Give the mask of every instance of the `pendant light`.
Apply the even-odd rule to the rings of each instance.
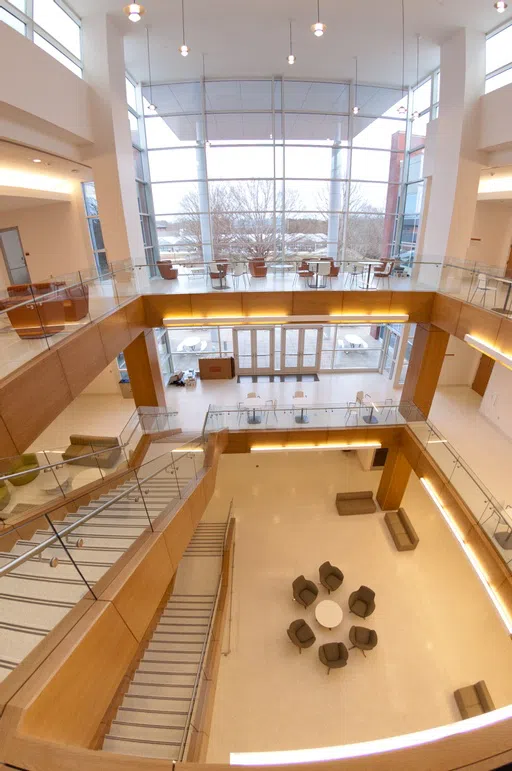
[[[405,77],[405,0],[401,0],[402,31],[402,86],[401,90],[402,98],[403,99],[405,87],[404,85]],[[403,116],[407,114],[407,109],[402,103],[397,109],[398,115]]]
[[[295,55],[293,54],[292,37],[292,21],[290,18],[289,25],[289,54],[287,58],[287,61],[289,65],[293,65],[295,63],[296,59]]]
[[[145,9],[143,5],[136,3],[131,3],[123,8],[124,13],[127,15],[129,20],[133,22],[138,22],[145,13]]]
[[[360,112],[360,108],[358,105],[358,57],[356,56],[354,57],[355,63],[355,94],[354,105],[352,108],[352,112],[355,116]]]
[[[323,35],[327,28],[326,25],[320,22],[320,15],[319,6],[320,0],[317,0],[317,22],[311,26],[311,30],[315,36],[319,37]]]
[[[417,91],[419,80],[419,60],[420,40],[420,36],[421,35],[417,34],[416,61],[416,89]],[[416,105],[414,104],[415,109],[412,114],[413,121],[419,118],[419,112],[416,108]],[[415,101],[415,94],[413,98]]]
[[[181,4],[182,10],[182,44],[179,48],[179,51],[182,56],[185,57],[190,53],[190,49],[185,41],[185,21],[184,4],[184,0],[182,0]]]
[[[152,80],[151,69],[150,46],[150,38],[149,27],[146,27],[147,49],[148,66],[149,84],[150,98],[150,102],[147,108],[149,112],[156,112],[157,108],[153,101]]]
[[[502,13],[507,9],[508,5],[504,0],[496,0],[498,1],[494,3],[494,8],[496,9],[498,13]]]

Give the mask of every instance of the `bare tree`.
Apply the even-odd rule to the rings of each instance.
[[[340,210],[348,210],[347,228],[344,259],[356,259],[376,257],[380,257],[384,227],[384,216],[373,206],[368,202],[361,187],[358,183],[349,183],[345,180],[341,183],[340,200]],[[328,220],[330,203],[328,192],[321,195],[319,202],[324,220]],[[340,213],[338,228],[338,254],[340,253],[343,243],[344,215]]]

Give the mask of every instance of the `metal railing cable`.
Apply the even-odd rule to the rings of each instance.
[[[227,656],[231,653],[231,633],[232,621],[233,599],[234,577],[235,549],[235,541],[233,538],[232,551],[231,571],[230,590],[230,602],[229,607],[228,632],[227,651],[222,651],[222,655]],[[230,505],[228,520],[228,524],[232,516],[233,500],[232,498]],[[227,536],[227,528],[226,530],[226,538]]]

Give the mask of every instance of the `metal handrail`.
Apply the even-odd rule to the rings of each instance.
[[[221,651],[223,656],[228,656],[231,652],[231,638],[232,618],[233,598],[234,576],[234,562],[235,546],[235,542],[233,539],[233,555],[231,567],[230,596],[230,604],[228,624],[228,647],[227,651]],[[231,499],[229,512],[228,519],[228,524],[231,518],[233,506],[233,499]],[[227,527],[226,532],[225,543],[227,537],[228,529]]]
[[[59,531],[57,535],[52,536],[42,543],[38,544],[28,551],[16,558],[7,565],[0,567],[0,577],[8,573],[34,556],[38,555],[65,536],[102,511],[108,508],[114,503],[120,500],[145,483],[167,469],[175,463],[174,458],[170,463],[147,477],[138,481],[128,489],[96,508],[62,530]],[[182,497],[180,493],[179,497]]]
[[[121,444],[106,446],[101,450],[97,450],[80,456],[80,460],[99,455],[112,451],[114,449],[123,449],[128,446],[128,442],[124,444]],[[77,458],[72,458],[68,459],[62,459],[55,463],[42,466],[37,466],[37,471],[42,471],[57,467],[60,467],[74,462],[76,463]],[[0,476],[0,481],[7,480],[33,472],[36,468],[32,468],[28,470]],[[44,450],[38,452],[56,452],[52,450]],[[31,454],[37,455],[37,452]],[[13,457],[20,457],[18,456],[10,456]]]
[[[210,640],[211,631],[218,604],[222,583],[222,565],[217,584],[214,603],[209,617],[207,630],[203,644],[201,649],[197,673],[194,681],[193,688],[188,711],[186,716],[185,725],[178,755],[178,760],[182,761],[190,730],[192,713],[194,708],[201,675],[203,670],[204,657]],[[228,516],[225,527],[223,554],[225,550],[227,534],[229,529],[230,515],[233,503],[233,498],[230,504]]]

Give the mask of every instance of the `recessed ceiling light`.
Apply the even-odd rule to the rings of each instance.
[[[38,158],[31,159],[33,160],[33,163],[42,163],[42,160]]]

